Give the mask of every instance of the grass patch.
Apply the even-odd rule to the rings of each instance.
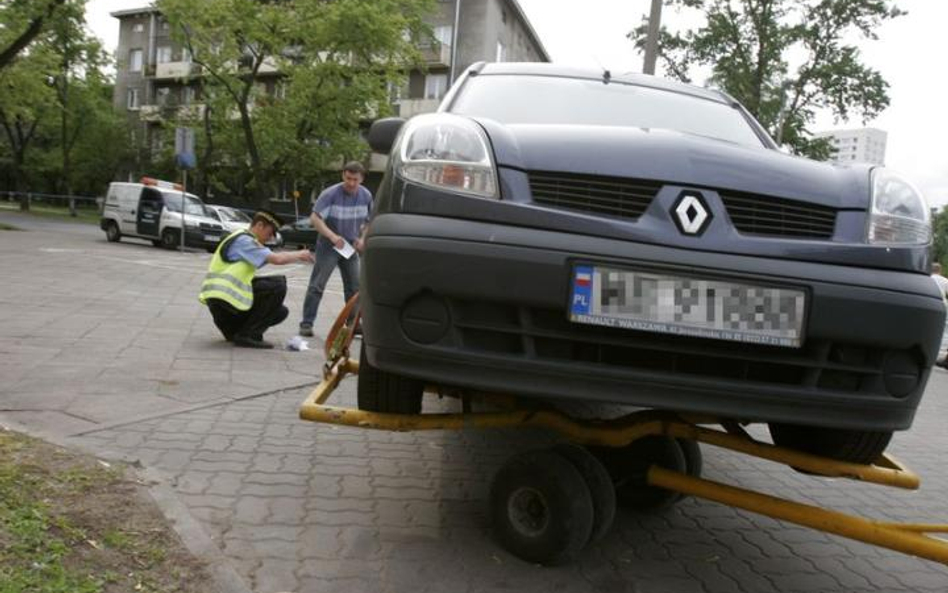
[[[15,231],[22,230],[17,227],[0,222],[0,230],[11,230]]]
[[[64,206],[54,206],[46,204],[32,204],[30,210],[25,212],[21,212],[17,202],[5,202],[0,204],[0,211],[12,211],[24,214],[47,218],[52,218],[65,220],[88,224],[93,223],[98,224],[101,217],[98,208],[85,206],[77,207],[77,217],[70,216],[68,207]]]
[[[213,591],[214,587],[202,563],[189,554],[140,485],[122,467],[105,464],[91,457],[74,453],[22,435],[0,429],[0,593],[111,593],[141,591],[160,593],[193,593]]]

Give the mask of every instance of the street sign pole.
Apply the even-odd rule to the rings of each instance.
[[[195,167],[194,144],[194,138],[193,129],[180,127],[175,130],[175,152],[176,162],[178,166],[182,171],[183,180],[182,187],[181,220],[181,251],[184,252],[185,248],[186,224],[186,202],[187,174],[188,170]]]
[[[180,247],[182,254],[185,250],[186,220],[186,214],[185,216],[186,206],[187,176],[188,169],[186,168],[182,170],[183,175],[182,192],[181,217],[181,243]]]

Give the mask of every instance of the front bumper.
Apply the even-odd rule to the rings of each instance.
[[[707,252],[566,233],[409,214],[385,214],[374,219],[363,260],[362,300],[368,361],[383,370],[446,385],[541,398],[590,400],[713,415],[745,421],[771,421],[867,430],[895,430],[909,428],[935,359],[946,312],[927,275]],[[794,284],[805,288],[811,297],[803,347],[794,349],[581,325],[568,322],[566,313],[572,262],[580,259],[616,265],[648,266],[676,273],[718,275],[760,283]]]

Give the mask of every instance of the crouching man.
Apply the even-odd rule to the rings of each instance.
[[[283,304],[286,293],[286,279],[283,275],[255,277],[257,270],[267,264],[282,265],[298,262],[314,262],[314,255],[308,250],[275,253],[264,245],[273,238],[280,224],[278,217],[271,212],[259,211],[254,216],[249,230],[236,231],[222,240],[212,258],[198,299],[208,307],[214,322],[225,338],[236,346],[252,348],[273,348],[273,344],[264,340],[263,335],[267,329],[280,323],[288,316],[288,310]]]

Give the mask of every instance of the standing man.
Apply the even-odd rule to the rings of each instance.
[[[259,348],[273,348],[273,344],[264,340],[263,335],[268,328],[282,322],[288,315],[288,309],[282,304],[286,294],[286,280],[284,276],[271,276],[255,277],[256,271],[267,263],[282,265],[297,262],[313,262],[314,258],[309,250],[275,253],[263,245],[275,236],[280,220],[271,212],[259,211],[254,216],[249,230],[240,230],[230,234],[219,244],[212,258],[198,299],[209,308],[215,324],[227,340],[240,347]]]
[[[314,204],[310,218],[312,225],[319,233],[315,248],[316,264],[312,271],[303,307],[303,313],[299,331],[301,336],[313,336],[313,325],[326,284],[334,269],[338,266],[342,277],[346,302],[359,290],[359,255],[362,251],[364,235],[366,231],[372,204],[372,193],[361,185],[364,178],[365,170],[362,164],[353,160],[344,166],[341,182],[326,189],[321,193]],[[347,257],[337,250],[345,250],[348,244],[356,251]]]

